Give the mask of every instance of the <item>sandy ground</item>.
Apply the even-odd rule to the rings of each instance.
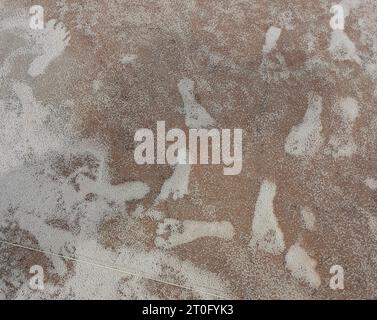
[[[0,7],[0,299],[193,299],[223,298],[240,299],[375,299],[377,290],[377,111],[377,3],[373,0],[344,0],[340,2],[346,15],[344,31],[330,28],[332,1],[323,0],[258,1],[238,0],[215,1],[179,0],[38,1],[44,9],[44,30],[34,30],[29,26],[31,1],[2,0]],[[223,175],[223,165],[137,165],[134,160],[134,133],[141,128],[156,130],[156,121],[165,121],[167,129],[180,128],[186,132],[200,120],[208,128],[243,129],[243,166],[240,175]],[[40,265],[44,272],[44,290],[30,289],[30,267]],[[344,269],[344,289],[332,289],[330,268],[336,264]],[[200,108],[199,119],[191,119],[193,108]]]

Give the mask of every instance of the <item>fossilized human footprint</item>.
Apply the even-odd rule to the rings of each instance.
[[[178,84],[178,89],[181,95],[184,105],[183,107],[185,115],[185,122],[187,127],[199,129],[200,128],[205,128],[211,125],[214,125],[215,121],[205,109],[196,101],[195,96],[193,91],[194,89],[194,81],[186,78],[181,80]]]
[[[37,45],[41,45],[42,54],[35,58],[31,64],[28,70],[28,74],[33,77],[43,74],[50,63],[62,53],[68,44],[70,40],[69,32],[66,31],[66,29],[62,23],[56,23],[56,20],[52,19],[47,22],[46,27],[42,32],[41,30],[41,35],[36,39]]]
[[[175,164],[174,171],[171,177],[167,179],[164,183],[161,188],[160,194],[158,196],[155,201],[157,203],[163,200],[167,200],[171,194],[174,200],[184,197],[184,195],[188,194],[189,176],[190,176],[191,166],[188,162],[188,158],[189,156],[187,152],[183,152],[183,157],[180,150],[181,158],[186,158],[184,159],[178,159],[178,163]],[[180,160],[185,160],[181,162]]]
[[[356,120],[359,115],[359,107],[358,103],[354,98],[350,97],[346,97],[339,100],[334,107],[335,113],[341,118],[341,122],[335,133],[330,137],[329,142],[330,151],[334,158],[346,157],[350,157],[356,152],[357,148],[352,135],[353,131],[354,124]]]
[[[284,236],[279,226],[278,221],[274,213],[274,207],[273,203],[276,192],[276,184],[265,179],[261,185],[255,208],[255,211],[252,224],[252,238],[249,245],[253,248],[257,248],[272,254],[279,254],[284,251],[285,247]]]
[[[156,246],[160,247],[169,248],[194,241],[199,238],[206,237],[216,237],[226,239],[228,240],[233,238],[234,233],[234,229],[231,223],[226,221],[216,222],[196,221],[190,220],[180,221],[175,219],[167,218],[161,223],[159,223],[158,228],[156,232],[158,236],[156,237],[155,242]],[[167,238],[163,237],[167,235]]]
[[[285,151],[289,154],[296,156],[310,156],[314,154],[320,147],[323,141],[321,134],[322,129],[321,120],[322,102],[322,98],[317,95],[311,94],[309,97],[309,105],[304,117],[304,118],[300,124],[293,126],[286,140],[285,147]]]

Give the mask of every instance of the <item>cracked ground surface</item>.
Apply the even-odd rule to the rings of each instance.
[[[344,0],[339,2],[345,13],[345,30],[333,30],[329,24],[333,2],[325,0],[255,1],[248,0],[206,1],[191,0],[117,1],[74,0],[38,1],[44,9],[44,30],[36,30],[29,27],[31,1],[2,0],[0,8],[0,299],[189,299],[226,298],[249,299],[375,299],[377,290],[377,103],[377,3],[373,0]],[[225,176],[222,165],[137,165],[134,160],[134,133],[141,128],[156,130],[156,121],[165,121],[167,128],[238,128],[243,130],[243,165],[240,175]],[[31,290],[29,268],[38,264],[44,269],[44,290]],[[344,290],[332,290],[330,268],[339,264],[344,270]]]

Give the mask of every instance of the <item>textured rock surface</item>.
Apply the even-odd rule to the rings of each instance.
[[[269,298],[335,299],[376,298],[377,286],[377,103],[377,3],[373,0],[341,0],[346,16],[344,30],[332,30],[330,25],[332,1],[281,0],[271,1],[226,0],[222,1],[136,0],[80,1],[76,0],[38,1],[44,9],[45,29],[35,30],[29,27],[31,1],[3,0],[0,7],[0,227],[0,298],[204,298],[222,297],[248,299]],[[243,167],[240,175],[223,176],[223,165],[188,165],[183,168],[167,165],[137,165],[134,160],[134,133],[141,128],[156,128],[157,121],[165,121],[166,127],[186,130],[197,127],[243,128]],[[28,285],[31,265],[41,265],[45,273],[44,291],[31,290]],[[344,267],[344,290],[331,290],[330,269],[334,264]]]

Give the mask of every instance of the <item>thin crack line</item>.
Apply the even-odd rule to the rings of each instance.
[[[182,288],[187,290],[194,291],[204,294],[216,297],[222,299],[227,300],[231,299],[229,297],[225,297],[220,295],[208,292],[194,287],[190,287],[181,285],[171,282],[169,282],[142,275],[128,271],[124,270],[111,266],[97,263],[68,256],[30,247],[2,240],[0,240],[0,244],[1,243],[12,246],[29,250],[36,252],[43,253],[47,255],[59,257],[67,260],[74,261],[79,263],[83,263],[97,267],[103,268],[114,271],[134,276],[139,278],[143,278],[149,280],[176,287]]]

